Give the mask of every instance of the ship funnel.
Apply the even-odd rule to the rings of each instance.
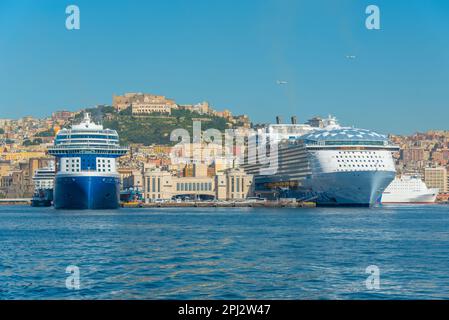
[[[282,120],[283,119],[279,116],[276,116],[276,124],[281,124]]]
[[[292,116],[291,119],[291,124],[296,125],[297,123],[297,117],[296,116]]]

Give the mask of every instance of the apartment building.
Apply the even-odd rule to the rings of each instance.
[[[448,182],[447,169],[444,167],[436,167],[432,168],[425,168],[424,173],[425,173],[424,178],[424,180],[428,188],[438,188],[440,193],[444,193],[448,192]]]

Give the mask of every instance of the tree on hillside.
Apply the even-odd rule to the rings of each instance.
[[[53,137],[54,135],[54,130],[52,129],[48,129],[48,130],[40,132],[36,134],[36,137]]]

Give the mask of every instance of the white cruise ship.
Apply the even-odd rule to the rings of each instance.
[[[254,159],[248,159],[242,167],[249,173],[255,176],[255,193],[261,197],[274,198],[286,197],[304,200],[315,200],[319,206],[373,206],[380,197],[382,193],[393,180],[396,174],[392,153],[399,151],[398,147],[391,144],[387,137],[369,130],[340,126],[335,118],[330,117],[324,120],[321,127],[315,127],[305,124],[299,125],[295,123],[270,125],[265,128],[265,132],[270,135],[274,135],[274,145],[277,149],[277,153],[273,153],[274,161],[277,165],[276,171],[269,174],[261,174],[262,165],[258,164]]]
[[[55,172],[54,162],[52,160],[47,168],[43,168],[37,169],[34,173],[33,179],[34,185],[34,193],[31,202],[32,207],[48,207],[52,205],[53,197],[54,186]]]
[[[396,177],[392,183],[386,188],[382,195],[381,203],[385,204],[392,203],[435,203],[439,190],[437,189],[429,189],[425,184],[419,177],[415,176],[402,176],[400,177]]]
[[[37,192],[40,190],[49,189],[53,190],[54,186],[55,171],[54,162],[50,162],[50,164],[48,167],[44,168],[37,169],[34,173],[33,179],[34,187],[34,191]]]

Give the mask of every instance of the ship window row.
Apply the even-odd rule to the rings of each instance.
[[[61,147],[82,146],[86,145],[93,146],[119,146],[118,141],[110,140],[86,140],[82,139],[84,140],[74,140],[56,141],[56,145],[61,148]]]
[[[337,160],[337,162],[344,162],[342,163],[351,162],[371,162],[382,163],[385,161],[381,160]]]
[[[78,143],[83,142],[89,142],[104,143],[109,142],[118,143],[119,140],[117,139],[112,139],[88,138],[71,138],[69,139],[56,139],[56,143],[57,142],[60,144]]]
[[[118,136],[97,135],[79,135],[75,134],[73,135],[58,135],[56,138],[56,140],[67,139],[84,139],[89,138],[96,139],[94,138],[101,139],[105,139],[118,140]]]
[[[98,148],[104,147],[108,148],[113,147],[117,147],[119,146],[118,141],[103,140],[103,141],[86,140],[82,140],[76,141],[70,140],[72,141],[57,141],[56,144],[57,148],[72,148],[93,147],[100,147]]]
[[[371,171],[375,169],[373,168],[346,168],[342,169],[336,169],[336,172],[347,172],[364,171]],[[377,170],[386,170],[383,168],[374,168]]]
[[[70,147],[70,150],[63,150],[65,149],[59,150],[51,150],[50,154],[55,155],[65,155],[65,154],[69,155],[74,153],[81,154],[102,154],[121,155],[126,154],[127,150],[114,149],[112,150],[105,149],[97,150],[87,150],[71,149]]]
[[[386,142],[382,141],[326,141],[325,140],[324,145],[333,145],[331,146],[340,145],[366,145],[381,146],[386,145]]]
[[[76,148],[81,148],[85,147],[92,148],[111,148],[118,147],[120,146],[116,143],[108,143],[106,142],[101,144],[95,143],[91,143],[87,141],[88,142],[72,143],[59,143],[58,142],[57,147],[63,149],[61,148],[74,149],[76,153]]]
[[[342,167],[349,167],[353,168],[358,167],[367,167],[365,168],[372,167],[377,168],[381,167],[385,168],[387,166],[383,165],[369,165],[359,164],[355,165],[350,164],[346,165],[339,165],[340,169]]]
[[[351,154],[360,153],[362,152],[354,151],[339,151],[339,154]],[[369,154],[377,154],[377,152],[373,151],[366,151],[362,153]]]
[[[370,159],[377,158],[384,158],[384,157],[376,155],[372,156],[374,155],[366,155],[368,156],[362,155],[353,155],[348,156],[344,155],[346,156],[334,156],[337,158],[361,158],[365,159],[372,158]]]

